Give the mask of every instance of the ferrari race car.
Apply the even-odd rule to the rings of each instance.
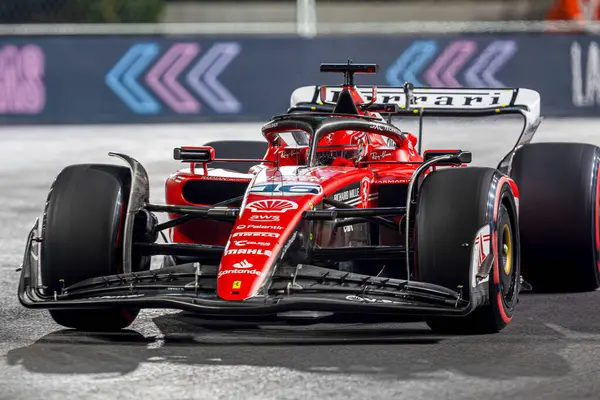
[[[343,73],[344,85],[303,87],[293,91],[291,109],[262,126],[266,155],[252,159],[216,158],[215,146],[185,146],[174,149],[174,159],[190,165],[172,174],[166,181],[166,204],[150,203],[148,174],[140,163],[126,154],[110,153],[128,165],[96,164],[70,165],[59,173],[49,192],[41,224],[37,220],[28,237],[17,295],[25,307],[47,309],[59,325],[84,330],[117,330],[129,326],[142,308],[175,308],[197,313],[205,318],[284,323],[309,323],[329,321],[425,321],[436,333],[497,333],[511,322],[521,289],[529,282],[534,290],[587,291],[599,287],[599,147],[576,143],[529,143],[541,121],[539,93],[526,89],[444,89],[404,87],[361,87],[354,84],[355,73],[377,73],[378,65],[349,63],[321,64],[321,71]],[[512,113],[523,117],[524,127],[514,148],[494,168],[470,166],[471,152],[461,150],[420,150],[419,137],[392,124],[388,116],[458,116],[471,117]],[[229,164],[245,163],[245,171],[215,167]],[[163,260],[159,268],[150,264],[154,256]]]

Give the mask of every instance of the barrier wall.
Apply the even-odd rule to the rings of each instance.
[[[538,90],[542,96],[542,113],[547,116],[600,116],[600,39],[593,36],[556,34],[476,34],[478,35],[326,37],[306,39],[294,37],[124,36],[0,37],[0,123],[124,123],[218,121],[260,121],[287,110],[291,93],[295,87],[313,84],[339,84],[342,77],[318,72],[319,62],[339,62],[351,58],[356,62],[376,62],[381,66],[378,76],[357,76],[357,84],[400,84],[410,80],[417,86],[468,87],[526,87]]]

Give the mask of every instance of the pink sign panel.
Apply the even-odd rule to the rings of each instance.
[[[0,46],[0,114],[38,114],[42,112],[46,103],[46,91],[44,82],[45,60],[44,53],[38,46],[30,45],[19,47],[12,45]]]

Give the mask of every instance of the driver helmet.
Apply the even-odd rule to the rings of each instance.
[[[336,160],[336,164],[345,165],[354,164],[361,160],[366,155],[366,148],[367,138],[365,132],[343,130],[330,133],[325,136],[319,141],[317,149],[317,161],[318,165],[332,165]]]

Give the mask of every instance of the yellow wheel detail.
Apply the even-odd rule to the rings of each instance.
[[[513,264],[513,247],[511,234],[510,229],[508,224],[503,226],[503,253],[502,255],[504,263],[504,271],[508,276],[511,273]]]

